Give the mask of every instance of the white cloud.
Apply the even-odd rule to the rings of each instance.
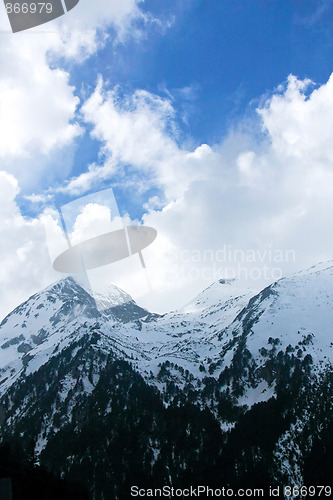
[[[44,225],[40,219],[28,219],[22,216],[15,200],[19,190],[17,180],[11,175],[5,172],[0,172],[0,254],[1,258],[0,275],[0,293],[1,297],[0,312],[0,317],[2,317],[18,304],[26,299],[32,294],[58,278],[53,271],[47,249],[45,239]]]
[[[175,153],[177,149],[174,139],[165,133],[168,127],[172,127],[173,109],[169,101],[142,90],[138,90],[132,95],[122,100],[115,89],[106,93],[103,88],[103,82],[100,78],[94,93],[84,104],[82,111],[85,121],[93,125],[94,129],[92,135],[96,138],[105,143],[105,150],[109,151],[116,160],[134,165],[144,169],[149,169],[152,165],[163,162],[166,158]]]
[[[201,177],[200,155],[205,151],[213,154],[209,146],[203,145],[194,152],[190,152],[179,146],[177,141],[178,133],[174,118],[174,110],[169,99],[164,99],[159,96],[139,89],[131,95],[121,98],[118,87],[109,91],[105,90],[102,78],[99,79],[96,89],[83,105],[81,110],[85,122],[93,127],[92,136],[100,141],[103,145],[102,150],[107,159],[101,167],[95,164],[90,166],[88,171],[71,180],[66,187],[67,192],[78,194],[88,189],[95,183],[106,178],[110,178],[116,172],[120,177],[135,171],[144,177],[145,189],[155,186],[162,187],[168,200],[176,198],[184,193],[189,182]]]
[[[333,120],[332,79],[310,92],[310,81],[300,81],[291,76],[258,110],[258,119],[264,133],[261,138],[241,128],[231,131],[222,143],[213,147],[203,145],[191,153],[177,144],[171,103],[156,96],[138,92],[124,100],[117,99],[117,91],[104,92],[101,81],[95,92],[83,107],[85,119],[94,126],[93,133],[103,144],[103,150],[120,163],[127,166],[128,175],[147,175],[153,184],[162,189],[165,207],[161,209],[161,198],[153,197],[146,207],[148,212],[144,217],[144,223],[158,229],[158,240],[144,251],[155,292],[146,297],[146,305],[154,302],[158,310],[176,306],[182,296],[184,302],[211,281],[223,276],[226,272],[239,271],[241,276],[258,277],[261,285],[278,278],[280,273],[285,274],[332,257],[333,237],[331,217],[333,202],[331,192],[333,180],[332,157]],[[105,170],[95,166],[93,176],[105,175]],[[226,259],[222,262],[217,259],[226,247]],[[214,259],[207,262],[207,255]]]
[[[111,219],[111,211],[110,207],[101,205],[97,203],[89,203],[83,207],[83,208],[76,218],[72,231],[70,235],[71,243],[74,244],[82,242],[90,238],[104,234],[114,230],[121,229],[123,226],[120,218],[118,217]]]
[[[49,202],[53,199],[53,196],[52,195],[42,194],[36,194],[34,193],[30,195],[25,195],[24,198],[34,204],[45,204]]]
[[[29,182],[21,168],[23,158],[28,162],[30,183],[34,177],[35,188],[45,171],[52,165],[53,175],[58,171],[58,177],[68,175],[68,165],[63,166],[61,161],[58,165],[52,164],[52,159],[57,152],[71,147],[75,138],[82,132],[76,121],[76,112],[79,102],[75,88],[69,84],[69,74],[61,68],[59,57],[79,62],[92,54],[105,43],[107,36],[107,28],[113,27],[116,39],[124,39],[126,33],[131,33],[131,27],[134,20],[144,17],[138,6],[141,0],[105,1],[98,2],[93,5],[87,0],[81,0],[79,4],[69,13],[46,25],[16,34],[11,33],[8,19],[4,7],[0,11],[0,28],[3,32],[0,53],[1,76],[0,81],[0,157],[2,161],[2,168],[14,173],[21,183]]]
[[[139,7],[143,0],[124,0],[120,2],[113,0],[107,0],[96,2],[92,5],[91,0],[80,0],[80,3],[72,10],[65,15],[59,18],[51,24],[45,25],[56,29],[57,35],[50,49],[53,53],[58,54],[70,59],[73,58],[80,61],[93,54],[104,45],[109,36],[107,32],[111,26],[114,30],[114,43],[124,43],[128,37],[142,37],[142,32],[135,24],[138,20],[145,24],[155,21],[152,17],[142,12]]]
[[[71,27],[72,31],[78,30],[82,31],[86,29],[106,28],[108,25],[113,24],[122,33],[126,30],[134,19],[144,17],[138,6],[144,0],[124,0],[120,2],[113,0],[95,2],[93,6],[89,0],[80,0],[79,4],[71,11],[64,16],[58,19],[59,24]]]
[[[295,76],[290,76],[285,90],[274,95],[259,112],[262,118],[263,127],[269,135],[272,141],[272,146],[277,153],[296,160],[309,162],[309,160],[319,162],[323,165],[330,165],[333,159],[333,124],[332,120],[333,108],[333,76],[331,76],[327,83],[317,88],[307,97],[305,92],[312,83],[310,80],[298,81]]]
[[[79,100],[74,94],[74,89],[68,83],[69,75],[62,70],[49,68],[44,57],[32,46],[23,51],[16,43],[12,43],[10,48],[6,45],[6,51],[0,51],[0,59],[3,76],[0,80],[0,157],[7,160],[13,157],[28,157],[34,154],[49,154],[52,149],[70,144],[80,132],[80,128],[77,124],[72,123]]]

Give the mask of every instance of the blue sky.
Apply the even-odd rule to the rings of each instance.
[[[176,112],[175,120],[178,127],[178,143],[190,143],[197,146],[203,143],[213,145],[219,142],[232,126],[237,126],[238,122],[244,115],[253,113],[261,97],[270,93],[291,74],[296,75],[300,80],[307,78],[319,83],[326,82],[331,72],[330,62],[333,55],[333,10],[330,2],[304,1],[214,0],[202,0],[166,2],[157,0],[150,0],[141,5],[142,11],[155,17],[155,21],[143,23],[140,19],[134,22],[134,29],[142,30],[139,38],[128,36],[125,41],[114,43],[114,29],[109,29],[109,40],[102,49],[82,63],[62,61],[63,65],[70,73],[70,81],[82,96],[94,88],[98,75],[102,75],[109,87],[120,86],[121,92],[129,94],[139,88],[170,99]],[[85,170],[87,165],[96,160],[100,146],[99,142],[90,139],[89,130],[78,140],[71,174],[76,175]],[[129,201],[126,194],[118,193],[125,196],[127,211]],[[138,215],[141,210],[135,210],[133,215]],[[43,187],[48,187],[46,178]]]
[[[332,238],[327,230],[330,225],[333,150],[333,80],[329,78],[333,69],[333,9],[331,1],[251,0],[122,0],[101,0],[93,4],[88,0],[81,0],[71,12],[47,25],[47,34],[41,27],[15,35],[8,32],[8,20],[4,10],[0,11],[2,42],[0,49],[0,142],[2,213],[1,239],[12,243],[3,247],[1,257],[8,267],[0,281],[0,288],[13,290],[7,304],[13,303],[58,277],[53,273],[43,230],[46,215],[55,203],[62,204],[98,190],[112,188],[122,215],[156,228],[160,236],[146,253],[156,300],[150,303],[159,310],[185,302],[207,285],[227,272],[226,262],[220,276],[208,274],[204,262],[192,262],[190,277],[188,262],[182,262],[182,252],[211,250],[215,252],[225,245],[242,250],[264,251],[268,248],[283,252],[292,248],[297,256],[294,262],[282,262],[279,268],[283,275],[331,258]],[[143,279],[138,270],[130,271],[136,278],[126,278],[126,269],[120,269],[109,278],[136,296]],[[269,262],[270,275],[261,282],[276,279]],[[91,213],[86,216],[92,225],[99,226]],[[146,294],[144,305],[149,306],[151,298]],[[237,262],[228,262],[235,269]]]
[[[71,80],[78,89],[82,84],[94,86],[97,74],[101,74],[113,85],[121,85],[128,91],[140,88],[156,93],[170,92],[174,99],[182,132],[191,136],[198,143],[219,141],[235,116],[243,114],[248,104],[266,92],[270,92],[291,73],[301,78],[310,78],[318,82],[326,81],[330,74],[330,63],[333,53],[332,23],[333,11],[331,4],[317,18],[315,14],[320,11],[321,2],[243,0],[198,0],[186,2],[169,2],[167,10],[163,1],[154,0],[143,3],[143,10],[159,17],[164,24],[171,23],[168,28],[153,23],[145,28],[141,41],[131,37],[123,44],[113,45],[112,38],[101,51],[81,65],[72,68]],[[188,100],[180,91],[185,88],[193,88]],[[186,124],[181,119],[184,110],[189,114]]]

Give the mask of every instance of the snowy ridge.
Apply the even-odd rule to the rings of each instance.
[[[274,382],[261,375],[269,357],[277,350],[292,352],[300,358],[310,355],[315,365],[326,364],[333,361],[333,340],[332,336],[333,312],[333,265],[326,263],[282,279],[266,288],[253,297],[248,290],[240,290],[237,283],[223,280],[213,284],[182,309],[162,316],[152,315],[137,306],[130,296],[116,287],[112,287],[100,297],[104,305],[110,304],[106,313],[100,312],[93,297],[71,278],[64,279],[32,297],[6,317],[0,327],[0,383],[3,394],[18,378],[34,372],[75,341],[93,332],[99,333],[98,348],[104,352],[115,352],[119,358],[128,360],[148,381],[163,391],[166,387],[160,375],[162,364],[171,361],[170,376],[180,388],[184,388],[185,380],[182,372],[187,370],[198,381],[209,375],[218,378],[227,368],[233,370],[240,347],[247,350],[252,360],[253,381],[249,384],[244,371],[244,391],[239,396],[239,404],[251,404],[268,399],[274,394]]]
[[[327,360],[333,363],[333,266],[321,264],[288,278],[284,278],[268,287],[250,301],[248,306],[229,327],[229,330],[245,333],[249,327],[251,331],[248,337],[248,347],[250,351],[257,354],[262,344],[262,340],[267,338],[267,333],[271,337],[279,340],[280,348],[285,348],[289,345],[297,346],[304,352],[310,352],[316,363]]]

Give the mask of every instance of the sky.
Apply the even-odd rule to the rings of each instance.
[[[49,284],[65,276],[53,270],[53,260],[68,247],[55,207],[77,207],[77,201],[90,194],[88,206],[79,210],[68,229],[74,242],[83,241],[109,230],[111,207],[100,203],[101,196],[116,200],[117,210],[111,213],[129,225],[148,225],[157,231],[157,239],[143,251],[146,271],[137,255],[87,273],[93,290],[113,283],[128,291],[139,304],[159,313],[180,307],[217,279],[237,278],[241,286],[257,290],[279,278],[333,258],[332,207],[333,165],[333,8],[331,0],[174,0],[168,3],[163,0],[81,0],[76,7],[62,17],[41,26],[12,34],[5,8],[0,5],[0,317],[5,315],[22,301]]]

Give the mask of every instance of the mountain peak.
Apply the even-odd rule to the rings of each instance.
[[[53,294],[61,296],[63,298],[79,298],[85,300],[91,301],[92,298],[95,301],[97,309],[100,310],[108,309],[119,306],[128,302],[133,302],[132,297],[120,288],[112,284],[108,284],[97,288],[91,287],[89,283],[83,283],[79,280],[71,276],[69,276],[52,284],[41,292],[42,293]]]
[[[242,297],[247,298],[244,303],[244,306],[248,299],[257,291],[251,289],[238,280],[234,279],[220,279],[210,285],[199,294],[181,310],[185,312],[192,312],[199,311],[208,307],[216,307],[220,308],[221,305],[229,301]]]
[[[97,308],[100,310],[108,309],[119,306],[125,304],[129,302],[134,302],[133,298],[127,293],[123,290],[115,285],[111,284],[107,284],[102,287],[96,288],[98,289],[85,287],[85,290],[92,296],[96,303]]]

